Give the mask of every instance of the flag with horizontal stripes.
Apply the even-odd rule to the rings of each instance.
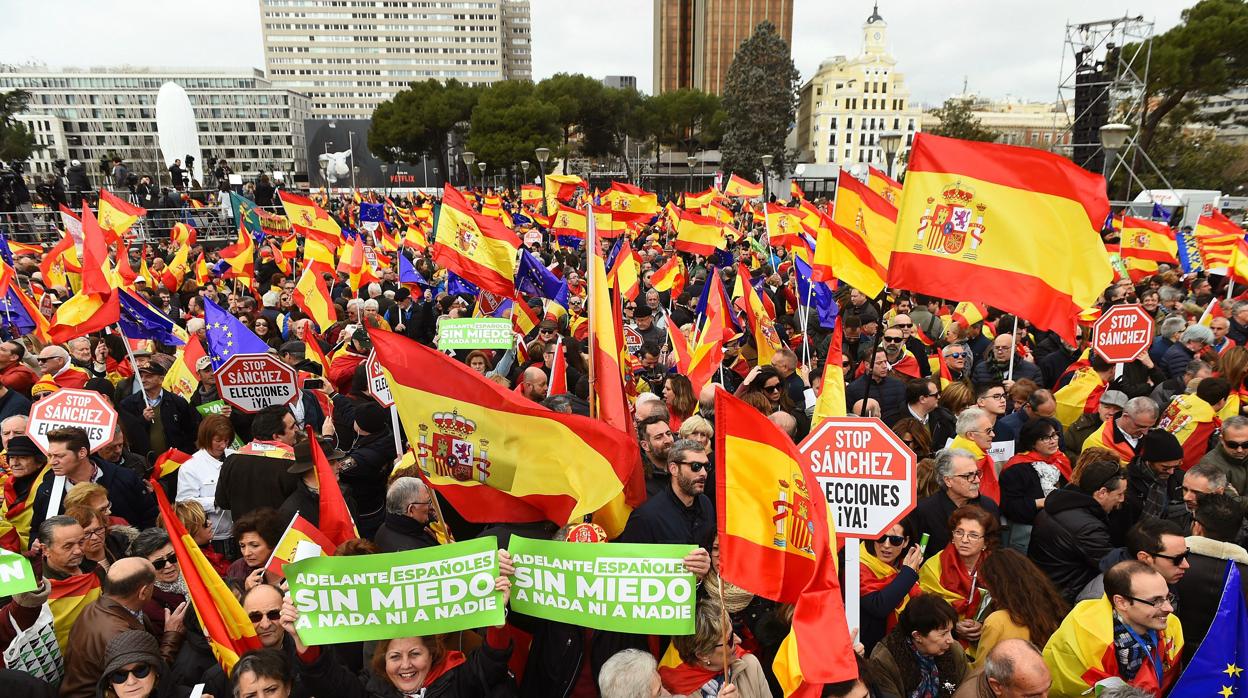
[[[897,207],[842,169],[838,178],[835,204],[832,219],[840,226],[857,234],[866,244],[877,265],[881,268],[887,268],[896,236],[897,224]]]
[[[763,187],[761,183],[755,183],[745,179],[734,173],[730,177],[725,187],[724,194],[729,197],[742,198],[760,198],[763,194]]]
[[[520,239],[499,221],[475,212],[459,190],[448,184],[444,187],[442,204],[439,211],[433,248],[433,259],[439,265],[472,282],[480,288],[504,296],[514,295],[514,280]]]

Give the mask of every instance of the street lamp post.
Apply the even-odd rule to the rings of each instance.
[[[360,171],[360,167],[358,165],[354,165],[351,170],[352,176],[352,188],[354,192],[357,189],[356,184],[356,177]]]
[[[485,177],[485,173],[487,168],[487,163],[483,161],[479,161],[477,164],[480,172],[480,188],[483,190],[487,188]]]
[[[520,163],[523,173],[523,178],[522,185],[529,183],[527,179],[527,173],[531,163],[527,160],[521,160]]]
[[[763,197],[764,205],[769,201],[769,184],[768,169],[771,165],[774,159],[774,155],[766,154],[760,157],[763,170],[763,184],[764,188]]]
[[[900,146],[903,135],[900,131],[888,131],[883,133],[879,137],[879,143],[883,151],[885,159],[885,170],[889,177],[894,177],[894,161]]]
[[[686,162],[689,170],[688,177],[688,184],[687,191],[692,194],[693,186],[693,169],[698,160],[699,159],[695,156],[690,155],[686,157]]]
[[[535,150],[535,156],[539,163],[539,168],[540,182],[542,190],[542,210],[544,216],[549,215],[547,199],[545,191],[545,167],[551,153],[550,149],[542,147]]]
[[[385,182],[385,195],[388,199],[389,191],[389,185],[390,181],[387,175],[389,168],[386,162],[382,162],[379,167],[382,174]]]
[[[472,188],[471,174],[472,170],[472,166],[476,161],[475,153],[471,151],[463,151],[461,154],[461,158],[466,166],[468,183],[468,189]]]
[[[1105,153],[1103,165],[1103,176],[1106,181],[1107,196],[1110,196],[1111,186],[1109,181],[1112,175],[1111,164],[1111,159],[1116,159],[1120,151],[1126,144],[1132,127],[1122,123],[1110,123],[1100,127],[1099,134],[1102,147]]]

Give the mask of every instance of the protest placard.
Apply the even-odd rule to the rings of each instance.
[[[0,548],[0,596],[6,597],[36,589],[39,585],[38,580],[33,571],[30,562],[23,556]]]
[[[510,318],[465,318],[457,319],[445,318],[440,321],[437,346],[440,350],[451,349],[510,349],[513,342],[513,334]]]
[[[488,537],[426,549],[385,554],[308,558],[284,567],[293,601],[300,614],[296,627],[302,642],[313,645],[421,636],[503,624],[504,616],[502,594],[493,590],[499,571],[495,537]]]
[[[684,567],[683,558],[697,546],[689,545],[604,544],[545,541],[512,536],[509,547],[516,570],[510,605],[514,611],[535,617],[603,630],[642,634],[683,635],[694,633],[696,579]]]

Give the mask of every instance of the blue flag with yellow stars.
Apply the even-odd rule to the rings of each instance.
[[[1170,693],[1174,696],[1221,696],[1225,698],[1248,696],[1248,628],[1248,614],[1241,585],[1241,575],[1234,561],[1227,563],[1228,570],[1219,606],[1207,633],[1189,664],[1183,672]]]
[[[214,370],[218,369],[230,358],[237,354],[267,354],[270,347],[235,317],[207,298],[204,298],[207,348]]]

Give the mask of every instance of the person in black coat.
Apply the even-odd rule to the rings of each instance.
[[[1225,582],[1229,560],[1238,566],[1244,595],[1248,598],[1248,551],[1234,542],[1239,532],[1243,519],[1241,508],[1232,496],[1224,494],[1208,494],[1199,497],[1192,525],[1192,535],[1187,538],[1189,569],[1174,585],[1174,592],[1182,599],[1176,612],[1181,622],[1185,637],[1204,638],[1218,609],[1221,593],[1216,593]]]
[[[362,537],[371,538],[382,524],[385,516],[385,498],[387,478],[397,454],[388,411],[372,400],[357,404],[355,416],[355,430],[358,435],[339,474],[340,482],[349,489],[359,508],[357,526]]]
[[[947,448],[937,451],[935,461],[936,477],[942,490],[921,500],[907,518],[906,528],[915,537],[927,533],[930,538],[924,552],[925,559],[938,554],[946,547],[951,539],[949,519],[954,511],[965,504],[978,506],[999,520],[1000,512],[996,503],[990,498],[980,494],[980,479],[967,479],[973,474],[978,475],[978,466],[972,454],[964,449]]]
[[[318,482],[311,450],[311,440],[305,439],[294,445],[294,462],[287,469],[287,473],[301,477],[296,487],[279,509],[281,520],[291,521],[296,513],[314,525],[319,527],[320,500]],[[346,453],[336,448],[331,439],[319,439],[319,445],[331,468],[346,457]],[[343,498],[353,516],[355,511],[354,502],[344,491]]]
[[[49,463],[52,467],[52,474],[67,476],[66,489],[79,482],[92,481],[104,487],[108,492],[112,515],[121,518],[139,529],[153,526],[159,513],[154,496],[148,487],[133,470],[89,457],[89,444],[86,432],[79,427],[65,427],[48,432],[49,450]],[[55,477],[45,477],[36,492],[32,508],[31,530],[35,531],[45,519],[48,512]],[[64,511],[63,499],[56,514]]]
[[[373,540],[381,552],[396,552],[438,546],[437,538],[427,528],[433,517],[432,491],[417,477],[400,477],[390,484],[386,497],[386,511],[384,519]]]
[[[868,379],[870,382],[869,397],[879,403],[881,410],[881,417],[885,424],[890,426],[906,415],[906,394],[905,383],[889,374],[889,366],[886,354],[882,349],[876,352],[875,360],[868,373],[849,383],[846,387],[846,407],[852,409],[855,403],[862,399],[867,393]]]
[[[140,378],[144,391],[126,396],[118,404],[118,409],[143,419],[146,428],[135,430],[127,435],[131,450],[152,460],[171,448],[176,448],[186,453],[192,453],[196,450],[195,441],[198,424],[198,414],[182,396],[163,389],[162,384],[168,369],[153,360],[148,366],[140,368]]]
[[[1086,465],[1078,481],[1054,491],[1046,497],[1043,509],[1035,518],[1027,555],[1051,578],[1068,602],[1073,603],[1084,586],[1101,572],[1100,561],[1122,542],[1112,540],[1108,513],[1120,507],[1126,495],[1126,480],[1117,462],[1099,461]]]

